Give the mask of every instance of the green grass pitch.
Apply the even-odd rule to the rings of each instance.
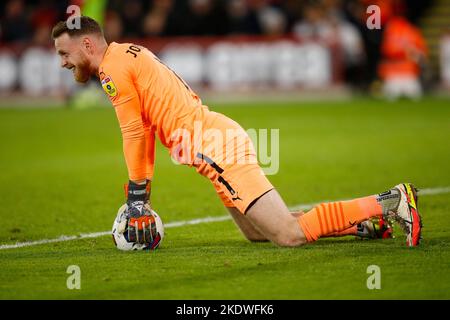
[[[248,243],[230,220],[167,229],[162,249],[152,252],[120,252],[114,247],[110,236],[0,250],[0,299],[349,299],[450,299],[450,194],[443,192],[423,196],[418,200],[424,223],[422,246],[415,248],[406,248],[403,234],[396,230],[396,239],[363,241],[348,237],[337,239],[321,239],[317,243],[298,248],[279,248],[269,243]],[[278,174],[269,177],[289,206],[326,200],[347,199],[381,192],[400,182],[412,182],[421,188],[450,187],[450,110],[448,101],[429,98],[419,102],[402,101],[393,103],[362,99],[344,102],[305,102],[249,104],[227,106],[210,104],[210,109],[226,114],[246,128],[280,128],[280,168]],[[0,109],[0,222],[0,245],[57,238],[61,236],[110,230],[117,209],[124,202],[123,185],[128,179],[121,149],[121,136],[112,108],[82,109]],[[153,206],[165,223],[226,214],[210,183],[190,168],[173,164],[166,149],[157,144],[156,170],[152,196]],[[67,267],[76,264],[81,268],[81,290],[70,290],[66,288]],[[366,285],[369,265],[378,265],[381,271],[381,290],[369,290]]]

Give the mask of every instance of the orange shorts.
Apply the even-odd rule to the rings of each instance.
[[[212,129],[210,135],[207,134],[202,144],[203,149],[196,152],[195,157],[196,158],[193,165],[199,173],[208,178],[212,183],[218,195],[226,207],[235,207],[244,215],[248,208],[261,196],[274,188],[265,175],[263,171],[257,162],[257,157],[251,140],[246,132],[234,121],[220,114],[216,114],[215,119],[208,124],[208,129]],[[217,137],[223,135],[220,139]]]

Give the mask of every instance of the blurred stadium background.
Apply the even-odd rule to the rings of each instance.
[[[442,0],[284,0],[87,0],[61,1],[53,0],[9,0],[0,2],[0,106],[24,105],[29,106],[69,105],[84,107],[108,103],[95,80],[86,88],[75,85],[70,71],[59,69],[59,60],[53,50],[50,32],[54,23],[68,17],[67,8],[71,5],[79,5],[83,14],[93,17],[103,24],[107,41],[132,42],[144,45],[153,51],[184,78],[206,99],[241,100],[254,97],[261,99],[342,98],[363,94],[391,99],[403,96],[417,99],[426,94],[446,94],[450,85],[450,1]],[[381,29],[368,29],[367,22],[373,12],[367,12],[368,6],[374,4],[380,8]]]
[[[0,299],[350,299],[450,299],[450,170],[449,126],[450,50],[450,0],[126,0],[0,0],[0,228]],[[175,166],[161,144],[157,141],[156,158],[157,178],[153,181],[152,204],[168,227],[162,250],[129,254],[115,250],[108,231],[124,196],[122,187],[128,178],[116,116],[96,78],[87,86],[75,85],[71,71],[62,69],[49,35],[54,22],[67,18],[67,7],[74,4],[103,24],[108,41],[133,42],[147,46],[194,87],[211,110],[225,114],[247,128],[279,128],[279,172],[269,177],[291,209],[308,208],[313,203],[369,195],[404,181],[414,182],[422,190],[420,205],[424,220],[424,238],[421,246],[407,251],[401,230],[396,228],[396,238],[388,240],[323,239],[300,250],[280,249],[269,243],[247,243],[231,220],[208,180],[182,166]],[[67,266],[78,265],[82,271],[82,290],[67,290]],[[382,269],[382,290],[369,290],[367,267],[375,264]],[[380,7],[380,29],[368,29],[367,22],[373,15],[368,6]],[[206,223],[181,225],[205,218]]]

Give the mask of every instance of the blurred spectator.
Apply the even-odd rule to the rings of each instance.
[[[123,36],[129,38],[137,37],[141,37],[142,33],[143,13],[144,13],[143,2],[139,0],[129,0],[127,1],[123,1],[120,10],[122,17],[124,32]]]
[[[293,33],[301,38],[308,39],[317,39],[326,41],[330,41],[334,39],[335,35],[332,25],[326,14],[325,7],[319,2],[316,1],[308,3],[304,8],[303,11],[303,19],[299,20],[293,27]]]
[[[30,21],[33,32],[34,30],[32,41],[34,44],[44,46],[50,44],[51,40],[49,36],[54,25],[59,19],[59,15],[55,7],[53,2],[49,0],[40,0],[37,7],[33,11],[30,17]]]
[[[285,34],[287,27],[287,20],[285,16],[281,10],[275,7],[265,6],[258,11],[258,16],[261,27],[262,33],[266,35],[275,36],[279,36]]]
[[[364,85],[369,86],[376,83],[377,75],[377,67],[381,57],[380,48],[384,30],[384,28],[389,19],[397,13],[404,12],[406,9],[405,1],[414,2],[414,0],[358,0],[354,1],[346,1],[346,7],[349,20],[358,28],[362,36],[366,58],[364,77]],[[367,13],[367,8],[371,5],[377,5],[380,9],[380,29],[368,29],[367,24],[367,20],[372,13]]]
[[[5,5],[5,9],[0,21],[2,32],[2,41],[6,42],[10,42],[27,41],[30,37],[30,30],[27,19],[24,2],[23,0],[9,0]]]
[[[36,8],[33,9],[30,19],[31,25],[33,29],[36,29],[45,26],[52,27],[58,21],[59,15],[54,5],[53,1],[49,0],[40,0]]]
[[[123,26],[122,21],[119,14],[117,12],[110,10],[108,10],[105,15],[104,28],[104,33],[105,37],[108,42],[119,41],[120,41],[121,38],[123,33]]]
[[[302,10],[302,1],[294,0],[284,0],[286,1],[281,1],[280,6],[280,7],[283,11],[286,17],[287,21],[287,31],[292,30],[293,25],[300,19]]]
[[[362,36],[358,29],[346,19],[345,12],[344,14],[342,0],[324,0],[324,4],[327,16],[336,34],[339,45],[341,48],[341,56],[343,60],[344,66],[345,79],[353,85],[360,87],[363,82],[364,66],[366,57],[365,55],[364,44]]]
[[[306,4],[303,9],[303,19],[300,19],[293,27],[293,33],[302,39],[316,39],[337,44],[339,57],[343,60],[344,79],[354,86],[361,87],[363,80],[365,58],[364,43],[360,32],[353,24],[349,23],[342,8],[342,0],[325,0],[323,1],[311,1]]]
[[[229,33],[234,34],[256,34],[260,33],[261,29],[258,20],[257,16],[254,11],[250,10],[246,0],[231,0],[227,2],[226,7],[228,16],[229,24],[228,29]]]
[[[424,39],[419,30],[415,27],[404,17],[399,16],[391,19],[386,26],[381,48],[383,59],[379,67],[379,74],[383,81],[383,91],[388,98],[394,99],[403,96],[411,98],[419,98],[422,94],[422,89],[420,81],[421,67],[425,64],[427,55],[427,50]]]
[[[177,34],[176,28],[179,26],[175,25],[177,20],[174,16],[174,12],[175,4],[174,0],[154,0],[152,6],[150,10],[147,14],[144,19],[143,26],[143,32],[145,36],[154,36],[173,35]]]
[[[252,15],[256,16],[257,28],[257,33],[261,34],[270,35],[284,35],[287,31],[288,23],[286,15],[279,7],[276,3],[278,1],[260,0],[247,0],[248,6]]]
[[[34,31],[32,40],[32,44],[38,46],[47,46],[51,44],[51,39],[48,34],[51,34],[51,27],[46,25],[41,25],[34,29]]]
[[[209,0],[188,0],[188,10],[183,22],[183,34],[188,35],[223,35],[227,33],[227,26],[224,22],[224,18],[226,14],[224,9],[220,2]]]

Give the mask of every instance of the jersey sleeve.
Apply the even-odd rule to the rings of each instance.
[[[101,78],[102,86],[113,104],[121,130],[123,141],[123,150],[130,180],[143,180],[147,178],[152,178],[147,176],[150,171],[153,176],[153,168],[154,156],[150,157],[149,143],[154,145],[150,134],[146,134],[146,132],[141,114],[140,99],[134,86],[132,66],[128,66],[124,63],[119,63],[117,67],[111,67],[105,66],[102,71]]]

